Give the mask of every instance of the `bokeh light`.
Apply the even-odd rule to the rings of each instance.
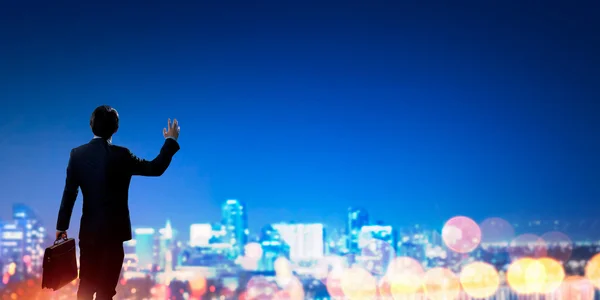
[[[562,264],[553,258],[546,257],[537,260],[544,266],[545,274],[546,278],[544,283],[541,288],[540,292],[544,294],[550,294],[557,290],[561,285],[565,277],[565,272]]]
[[[541,239],[545,242],[547,249],[547,256],[555,259],[561,262],[566,262],[571,257],[573,249],[573,244],[570,238],[565,234],[561,232],[555,231],[542,234]]]
[[[425,274],[424,279],[424,289],[427,297],[432,300],[448,300],[455,299],[460,295],[461,285],[459,279],[452,271],[446,268],[438,268],[429,269]]]
[[[247,286],[246,295],[247,299],[258,300],[271,300],[274,296],[278,290],[277,285],[269,280],[263,276],[254,276],[248,281]]]
[[[285,285],[292,279],[293,275],[292,265],[291,264],[287,258],[283,257],[280,257],[275,260],[274,264],[274,268],[276,277],[276,280],[279,285]]]
[[[423,285],[425,272],[419,262],[412,258],[408,257],[397,257],[392,262],[388,268],[385,278],[389,286],[389,292],[394,298],[412,295],[420,291]]]
[[[8,265],[8,270],[7,272],[9,276],[13,276],[15,274],[16,270],[16,263],[13,262]]]
[[[591,281],[584,277],[575,275],[573,276],[568,276],[561,287],[560,294],[560,299],[587,300],[593,300],[595,291],[594,286]]]
[[[207,286],[207,282],[205,277],[200,274],[195,275],[189,282],[191,294],[194,297],[200,297],[206,293]]]
[[[254,260],[258,260],[262,257],[263,251],[262,246],[258,243],[249,243],[244,246],[245,251],[245,256],[249,258]]]
[[[545,241],[540,237],[536,235],[532,234],[522,234],[513,239],[510,244],[508,251],[510,256],[513,260],[517,260],[524,257],[537,258],[545,257],[547,254],[547,247]]]
[[[518,293],[526,295],[537,293],[540,293],[543,289],[546,282],[546,271],[544,265],[534,258],[525,257],[517,260],[510,264],[507,271],[506,279],[510,287]]]
[[[447,247],[456,252],[461,253],[467,253],[472,251],[477,248],[481,241],[481,231],[478,225],[470,218],[462,216],[457,216],[447,221],[442,230],[442,237]]]
[[[341,280],[344,273],[344,269],[340,268],[334,268],[329,274],[327,277],[326,282],[326,286],[327,290],[331,297],[335,299],[342,298],[344,297],[344,293],[342,288],[342,284]]]
[[[344,270],[341,279],[341,287],[344,294],[347,298],[354,299],[372,299],[376,297],[377,293],[377,287],[378,285],[376,279],[366,270],[360,267],[355,266]]]
[[[512,225],[507,221],[501,218],[496,217],[492,217],[484,220],[480,225],[481,235],[481,247],[486,251],[494,253],[505,251],[508,247],[509,242],[515,237],[515,231]]]
[[[294,277],[290,278],[285,286],[282,286],[283,289],[277,292],[274,298],[275,299],[297,300],[301,300],[305,298],[304,295],[304,290],[301,282],[298,278],[294,276]]]
[[[366,246],[362,248],[361,253],[364,260],[361,264],[362,267],[373,274],[377,275],[381,275],[385,274],[388,266],[395,256],[395,252],[392,246],[388,243],[384,241],[376,239],[372,239]]]
[[[585,276],[596,288],[600,289],[600,253],[595,255],[587,262],[585,269]]]
[[[500,278],[498,273],[492,265],[482,262],[474,262],[465,266],[460,273],[460,281],[465,292],[470,296],[476,298],[485,298],[490,297],[495,294],[500,284]]]

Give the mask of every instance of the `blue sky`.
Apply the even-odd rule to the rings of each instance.
[[[69,150],[91,139],[88,121],[93,108],[104,103],[116,107],[121,116],[121,128],[113,141],[149,159],[159,152],[167,118],[178,118],[181,125],[181,150],[162,178],[134,178],[129,199],[134,225],[158,226],[171,217],[174,227],[219,220],[221,202],[230,198],[246,201],[252,230],[268,223],[289,220],[326,223],[342,227],[347,206],[364,206],[374,219],[397,225],[423,223],[438,226],[453,215],[467,215],[479,221],[489,216],[542,216],[566,218],[595,215],[599,208],[599,103],[600,69],[597,3],[502,4],[421,2],[324,2],[196,3],[140,2],[91,4],[83,3],[10,1],[0,13],[0,96],[3,106],[0,122],[0,177],[3,181],[0,217],[7,220],[12,202],[23,202],[35,208],[50,227],[55,225]],[[79,198],[71,225],[76,230],[82,204]]]

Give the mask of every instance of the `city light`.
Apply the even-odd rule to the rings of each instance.
[[[329,235],[325,224],[284,222],[266,225],[258,235],[250,236],[244,207],[239,200],[229,200],[223,205],[223,222],[191,224],[189,237],[180,236],[167,219],[164,229],[136,228],[134,239],[124,243],[125,258],[117,292],[121,298],[139,297],[154,299],[185,297],[199,299],[205,296],[245,299],[310,299],[318,297],[361,299],[477,299],[512,295],[535,296],[552,295],[558,299],[592,299],[600,285],[600,253],[600,242],[575,243],[565,233],[552,229],[540,235],[523,231],[518,236],[510,222],[500,218],[489,218],[479,224],[465,216],[449,218],[442,228],[426,230],[419,225],[402,230],[391,225],[368,224],[366,209],[349,209],[348,230],[345,234]],[[40,277],[41,256],[37,250],[29,252],[25,249],[42,249],[48,245],[41,242],[27,244],[24,238],[42,232],[36,222],[29,219],[30,213],[18,221],[3,225],[2,254],[16,253],[16,257],[2,268],[2,296],[29,299],[57,299],[74,295],[77,288],[77,280],[57,292],[37,290],[35,297],[26,298],[24,293],[36,291]],[[574,249],[587,249],[595,256],[584,259]]]

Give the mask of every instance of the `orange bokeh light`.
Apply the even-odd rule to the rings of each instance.
[[[542,263],[535,259],[526,257],[515,261],[508,268],[506,276],[507,281],[510,287],[520,294],[531,294],[540,293],[543,289],[547,276],[545,268]]]
[[[362,268],[358,267],[353,267],[343,271],[341,279],[341,287],[345,296],[351,299],[372,299],[376,297],[377,293],[377,281],[369,272]]]
[[[600,253],[595,255],[587,262],[585,269],[585,276],[595,287],[600,289]]]
[[[205,294],[206,292],[206,282],[207,284],[206,278],[200,275],[189,281],[191,293],[191,295],[195,297],[199,297]]]
[[[584,277],[580,276],[568,276],[563,283],[559,292],[561,300],[562,299],[591,300],[593,300],[595,291],[594,286],[591,281]]]
[[[473,262],[464,267],[460,275],[460,281],[465,292],[470,296],[476,298],[488,298],[495,294],[500,284],[500,278],[498,273],[492,265],[482,262]]]
[[[548,294],[552,293],[558,289],[561,285],[565,277],[565,272],[563,267],[561,263],[554,259],[546,257],[538,260],[544,267],[546,276],[546,280],[545,281],[541,288],[541,293]]]
[[[438,268],[429,269],[425,274],[424,279],[424,289],[428,299],[435,300],[447,300],[456,299],[459,295],[461,287],[459,279],[451,270],[444,268]]]
[[[413,295],[421,290],[425,273],[418,261],[409,257],[396,257],[389,266],[385,276],[385,280],[389,286],[389,293],[394,297]]]

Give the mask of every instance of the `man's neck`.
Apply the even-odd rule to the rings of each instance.
[[[94,134],[94,139],[104,139],[102,137],[96,136]],[[109,144],[112,143],[112,138],[108,138],[110,139],[107,139],[107,141]]]

